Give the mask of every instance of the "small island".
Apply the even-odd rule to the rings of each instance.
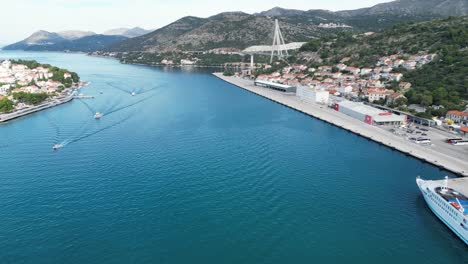
[[[47,64],[41,64],[36,61],[22,60],[2,60],[0,66],[0,122],[4,122],[12,119],[45,109],[71,101],[73,98],[73,91],[80,88],[84,83],[80,82],[80,78],[77,73]]]

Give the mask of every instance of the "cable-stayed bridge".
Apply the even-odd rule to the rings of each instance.
[[[273,43],[271,46],[267,45],[251,46],[242,51],[242,52],[251,56],[251,70],[255,69],[254,68],[254,55],[271,55],[270,63],[274,62],[273,61],[274,57],[276,57],[280,60],[288,57],[289,53],[288,51],[300,49],[306,42],[297,42],[286,44],[283,37],[282,33],[280,29],[278,20],[276,18],[275,22],[275,26],[273,39]]]

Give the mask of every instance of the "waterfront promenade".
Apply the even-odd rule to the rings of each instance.
[[[74,93],[71,94],[65,97],[56,99],[52,101],[48,101],[39,105],[18,110],[12,113],[0,114],[0,123],[2,123],[31,114],[37,112],[53,107],[69,102],[73,100],[75,95]]]
[[[225,76],[221,73],[214,73],[215,76],[236,86],[293,109],[341,128],[394,149],[411,156],[432,164],[440,168],[448,170],[461,176],[468,176],[468,164],[466,155],[455,155],[450,152],[440,148],[436,149],[427,146],[423,146],[412,143],[390,132],[378,127],[367,125],[353,118],[335,111],[324,105],[315,104],[302,101],[296,96],[292,94],[287,94],[269,89],[255,86],[253,81],[235,77],[231,77]]]

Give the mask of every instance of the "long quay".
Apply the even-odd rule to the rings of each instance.
[[[365,124],[351,117],[335,111],[325,106],[301,101],[298,97],[293,94],[289,94],[262,87],[255,86],[253,81],[231,76],[225,76],[221,73],[214,73],[215,76],[238,87],[288,107],[346,130],[411,156],[441,168],[452,172],[461,176],[468,176],[468,155],[450,155],[438,150],[412,143],[390,132],[378,127]]]
[[[49,101],[36,106],[18,110],[14,112],[5,114],[0,114],[0,123],[2,123],[31,114],[37,112],[53,107],[72,101],[74,99],[74,95],[73,94],[66,97],[53,100],[54,101]]]
[[[72,97],[75,99],[92,99],[96,98],[93,96],[81,95],[77,95]]]

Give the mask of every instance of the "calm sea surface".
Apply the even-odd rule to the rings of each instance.
[[[81,92],[96,97],[92,100],[77,100],[0,126],[0,263],[332,263],[468,263],[467,246],[436,218],[426,206],[414,182],[417,174],[429,179],[441,178],[449,173],[239,89],[198,70],[179,70],[120,64],[116,61],[77,54],[11,52],[0,52],[0,58],[33,59],[78,72],[82,79],[93,83]],[[104,113],[104,119],[94,121],[93,114],[98,111]],[[65,147],[56,152],[51,149],[55,143],[63,143]]]

